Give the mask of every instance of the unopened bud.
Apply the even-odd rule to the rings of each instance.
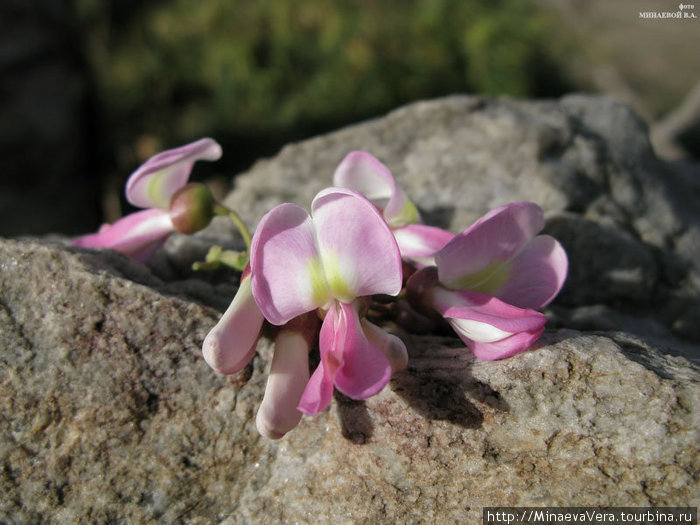
[[[413,273],[406,283],[406,297],[413,308],[419,312],[427,314],[433,312],[432,297],[432,289],[439,284],[437,268],[431,265]]]
[[[214,207],[215,201],[211,192],[206,185],[198,183],[191,183],[184,186],[175,192],[171,199],[169,213],[171,220],[176,231],[185,234],[191,234],[201,230],[209,224],[214,214]]]

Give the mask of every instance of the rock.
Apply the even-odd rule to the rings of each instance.
[[[264,370],[272,349],[264,340],[251,367],[230,379],[215,375],[198,355],[201,341],[218,314],[188,297],[181,288],[164,285],[143,267],[117,254],[88,252],[42,243],[3,241],[1,255],[0,341],[3,361],[0,384],[5,424],[0,434],[2,470],[0,520],[6,522],[149,522],[228,523],[337,521],[402,522],[477,522],[483,505],[697,505],[698,442],[700,394],[698,370],[681,357],[670,357],[641,339],[618,333],[591,335],[569,330],[549,332],[534,350],[500,362],[476,361],[455,338],[404,336],[411,354],[410,368],[397,376],[381,394],[363,403],[337,396],[332,408],[313,419],[307,418],[280,443],[259,438],[253,420],[266,381]]]
[[[123,523],[392,522],[479,523],[483,505],[698,506],[700,369],[686,358],[698,355],[696,343],[670,335],[684,317],[678,305],[691,304],[699,282],[687,255],[692,246],[694,210],[685,206],[693,193],[651,203],[651,194],[679,173],[655,160],[633,115],[605,99],[574,98],[538,103],[451,98],[406,107],[382,119],[286,148],[277,159],[263,162],[241,178],[229,200],[250,222],[281,199],[308,205],[316,190],[328,183],[346,135],[348,149],[365,148],[386,161],[427,215],[456,230],[502,199],[532,198],[531,186],[507,173],[519,160],[533,187],[541,188],[550,228],[568,245],[572,266],[571,288],[548,310],[552,326],[532,350],[499,362],[476,361],[455,337],[399,334],[407,344],[411,362],[382,393],[362,403],[337,395],[328,410],[303,422],[280,442],[265,440],[255,432],[254,418],[263,393],[272,347],[264,337],[250,366],[233,377],[218,376],[201,360],[200,344],[235,291],[235,274],[188,274],[188,259],[201,257],[207,241],[238,242],[220,220],[196,238],[174,237],[149,268],[114,252],[73,248],[60,240],[0,240],[0,394],[3,422],[0,433],[0,523]],[[420,164],[435,170],[439,191],[432,196],[406,176],[409,165],[417,178]],[[625,185],[647,204],[638,217],[627,206]],[[583,182],[577,188],[555,187],[559,176]],[[593,130],[607,117],[615,138]],[[480,168],[503,180],[476,183]],[[656,225],[649,218],[665,208],[674,214]],[[457,175],[471,161],[470,185]],[[624,160],[626,181],[611,183]],[[535,144],[548,144],[544,162]],[[463,200],[456,188],[474,188]],[[611,151],[627,147],[630,157]],[[605,251],[592,262],[590,251]],[[483,138],[470,125],[482,127]]]
[[[492,207],[518,200],[530,200],[542,206],[548,220],[546,231],[555,235],[564,245],[572,259],[571,276],[557,303],[570,308],[603,304],[638,320],[634,331],[648,336],[646,316],[659,317],[667,332],[700,344],[700,260],[697,256],[700,237],[700,166],[681,168],[655,158],[644,123],[625,105],[608,98],[575,95],[556,101],[528,102],[460,96],[418,103],[396,110],[385,117],[284,148],[276,158],[260,161],[247,173],[237,177],[227,203],[253,225],[273,206],[289,200],[308,207],[316,192],[330,184],[335,167],[350,150],[361,149],[370,152],[386,164],[429,222],[458,233]],[[600,319],[599,329],[609,329],[609,319]]]
[[[306,419],[280,443],[259,438],[253,422],[265,383],[264,369],[272,351],[265,340],[260,346],[260,357],[242,374],[228,378],[215,375],[200,358],[199,346],[218,313],[192,300],[181,287],[166,286],[141,266],[117,254],[85,252],[50,244],[8,241],[2,243],[0,320],[4,367],[0,376],[5,424],[1,435],[2,497],[0,520],[11,522],[146,521],[210,523],[228,518],[231,523],[365,520],[372,522],[476,522],[484,505],[697,505],[699,394],[698,371],[681,357],[670,357],[640,339],[624,334],[589,335],[567,329],[547,334],[537,349],[500,362],[476,361],[455,338],[404,336],[411,353],[410,369],[396,376],[381,394],[363,403],[337,396],[332,408],[313,419]]]

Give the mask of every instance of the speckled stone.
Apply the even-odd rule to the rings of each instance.
[[[698,236],[697,181],[654,158],[642,123],[627,108],[608,99],[572,96],[559,101],[531,102],[455,97],[407,106],[383,118],[294,145],[235,180],[237,187],[227,200],[252,224],[273,205],[288,199],[308,206],[316,191],[329,183],[335,164],[351,149],[367,149],[388,164],[428,219],[457,231],[490,207],[510,200],[531,199],[545,207],[548,230],[563,241],[572,262],[568,287],[547,310],[549,329],[532,350],[496,363],[475,360],[456,337],[400,335],[406,342],[411,362],[380,394],[362,403],[336,395],[330,407],[277,442],[260,438],[253,425],[271,355],[270,342],[263,337],[251,365],[234,377],[217,376],[200,357],[201,342],[235,292],[235,273],[192,274],[187,268],[215,241],[233,247],[239,242],[222,220],[193,238],[174,235],[148,268],[112,251],[72,248],[64,240],[0,240],[0,523],[372,523],[479,523],[483,505],[667,506],[700,504],[700,384],[698,330]]]
[[[337,396],[329,409],[314,418],[304,418],[299,427],[279,442],[266,441],[255,432],[254,417],[262,396],[271,349],[267,340],[261,340],[258,355],[247,369],[232,378],[217,376],[204,364],[198,349],[218,313],[185,293],[209,284],[166,285],[142,266],[110,252],[93,253],[48,243],[4,241],[0,242],[0,344],[3,366],[0,372],[3,424],[0,430],[0,521],[11,523],[147,523],[332,523],[476,523],[485,505],[698,505],[700,374],[685,358],[670,356],[645,341],[625,333],[587,334],[571,330],[549,331],[534,350],[499,362],[476,361],[455,338],[406,336],[411,362],[381,394],[363,403]]]

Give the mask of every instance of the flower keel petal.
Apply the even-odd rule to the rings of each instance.
[[[304,335],[297,332],[281,329],[275,339],[275,348],[264,396],[256,417],[256,426],[260,434],[271,439],[278,439],[282,437],[299,423],[302,414],[297,407],[309,379],[308,356],[310,349],[309,340]]]
[[[329,405],[333,395],[335,376],[342,363],[342,327],[344,323],[342,312],[338,308],[338,303],[334,302],[327,312],[322,324],[319,339],[319,345],[321,360],[308,382],[299,403],[298,408],[304,414],[315,416]],[[338,349],[341,349],[339,354]]]
[[[476,292],[466,291],[457,292],[437,287],[433,291],[432,298],[434,306],[452,327],[460,338],[479,358],[491,360],[505,358],[527,349],[542,333],[546,320],[544,315],[533,310],[518,308],[503,302],[496,298]]]
[[[336,353],[342,355],[342,361],[335,377],[335,386],[344,394],[353,399],[365,399],[379,393],[389,381],[392,371],[391,365],[388,358],[375,346],[369,341],[361,327],[357,311],[358,303],[352,305],[340,303],[340,314],[342,321],[337,328],[340,332],[336,340],[340,348],[336,348]]]
[[[264,320],[263,316],[256,304],[252,294],[250,276],[246,276],[241,282],[238,290],[232,302],[217,324],[205,338],[202,349],[205,361],[217,372],[223,374],[232,374],[241,370],[251,359],[255,351],[260,330]]]
[[[402,340],[394,335],[386,332],[386,331],[363,318],[361,322],[362,329],[369,342],[381,352],[390,362],[392,373],[395,373],[405,369],[408,363],[408,355],[406,347]]]

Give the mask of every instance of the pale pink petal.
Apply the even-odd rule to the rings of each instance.
[[[534,238],[530,243],[512,262],[510,277],[503,285],[494,291],[493,295],[508,303],[521,308],[527,308],[538,309],[551,302],[561,289],[566,279],[568,267],[568,261],[566,253],[562,246],[553,237],[542,235]]]
[[[327,281],[334,297],[342,302],[350,302],[356,297],[377,294],[395,295],[401,290],[402,268],[400,253],[392,232],[382,217],[370,202],[360,194],[345,188],[330,188],[320,192],[315,198],[312,204],[313,222],[316,228],[316,238]]]
[[[171,220],[167,212],[156,209],[149,209],[130,214],[110,225],[102,225],[98,233],[83,236],[73,241],[73,245],[84,247],[95,247],[110,248],[131,256],[143,262],[147,261],[150,256],[174,231]]]
[[[402,257],[418,263],[422,266],[434,265],[434,255],[446,245],[455,236],[451,232],[435,227],[419,224],[413,224],[395,229],[393,231]]]
[[[432,296],[434,308],[448,321],[457,334],[478,357],[485,359],[500,359],[527,349],[542,333],[546,320],[544,315],[533,310],[517,308],[491,296],[471,291],[453,291],[435,287]]]
[[[222,374],[232,374],[241,370],[251,359],[255,351],[259,335],[264,319],[253,298],[251,287],[250,277],[248,276],[241,281],[240,286],[232,302],[217,324],[205,338],[202,349],[205,361],[216,371]]]
[[[353,151],[346,155],[334,172],[333,181],[334,186],[349,188],[362,194],[380,208],[384,209],[395,191],[395,181],[389,169],[371,154],[363,151]]]
[[[397,185],[389,169],[371,154],[361,151],[353,151],[344,158],[336,169],[333,179],[333,185],[351,189],[362,194],[383,211],[384,216],[391,227],[398,227],[413,223],[419,220],[418,212],[414,205]]]
[[[200,160],[214,161],[220,158],[222,153],[220,145],[211,138],[204,138],[180,147],[159,153],[149,159],[129,177],[126,187],[126,196],[128,201],[135,206],[146,208],[153,208],[167,209],[172,196],[178,189],[186,184],[195,161]]]
[[[530,241],[544,226],[542,211],[536,204],[522,201],[505,205],[495,209],[488,213],[463,232],[457,235],[441,250],[435,256],[440,282],[453,289],[469,289],[490,293],[510,278],[511,274],[510,263]]]
[[[287,203],[277,206],[263,217],[258,226],[252,239],[250,259],[253,293],[259,306],[265,317],[272,324],[281,325],[304,313],[325,305],[332,299],[326,280],[324,270],[316,246],[316,233],[310,216],[304,209],[294,204]]]
[[[465,341],[468,347],[477,358],[485,360],[495,360],[507,358],[530,348],[533,344],[540,336],[544,328],[543,329],[524,332],[520,332],[498,341],[487,343],[478,342],[470,340]]]
[[[271,365],[264,396],[256,417],[256,425],[260,434],[271,439],[279,439],[299,424],[302,414],[297,408],[309,378],[309,370],[308,355],[310,350],[309,339],[296,331],[286,330],[282,328],[275,338],[275,350]]]
[[[396,336],[389,333],[365,319],[361,319],[361,325],[364,333],[370,343],[383,353],[390,363],[393,374],[394,373],[405,369],[408,363],[408,355],[406,347],[402,340]]]

